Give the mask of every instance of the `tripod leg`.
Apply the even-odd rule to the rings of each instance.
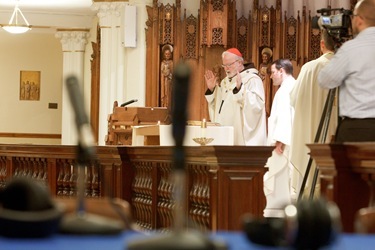
[[[314,173],[312,184],[310,191],[310,194],[309,199],[312,200],[314,196],[316,184],[317,184],[318,174],[319,176],[319,171],[318,167],[316,167]]]
[[[335,98],[336,89],[330,89],[327,96],[323,110],[321,118],[319,124],[314,141],[314,143],[319,142],[321,135],[323,127],[324,127],[325,132],[324,133],[326,136],[326,131],[328,128],[331,113],[333,104],[334,96]],[[312,160],[311,156],[310,156],[306,169],[304,176],[299,193],[298,197],[298,201],[302,199],[303,193],[305,189],[310,170],[312,164]],[[315,185],[310,188],[315,189]]]
[[[308,177],[312,163],[312,158],[310,157],[308,162],[306,170],[304,176],[301,186],[298,197],[298,201],[300,201],[302,199],[304,190],[305,188]]]

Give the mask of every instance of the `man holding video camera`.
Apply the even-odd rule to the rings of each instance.
[[[342,142],[375,141],[375,61],[375,0],[359,0],[355,6],[352,17],[352,28],[354,39],[344,43],[333,57],[328,65],[321,70],[318,79],[320,87],[331,89],[339,86],[339,114],[342,119],[338,126],[336,133],[335,142]]]

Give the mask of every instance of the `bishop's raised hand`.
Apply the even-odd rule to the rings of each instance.
[[[207,87],[210,91],[213,91],[216,86],[217,84],[218,86],[218,83],[217,78],[213,72],[214,71],[208,70],[206,70],[205,75],[204,75]]]

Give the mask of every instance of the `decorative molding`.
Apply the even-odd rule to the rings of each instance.
[[[72,30],[74,31],[60,31],[56,32],[55,37],[59,39],[62,45],[62,48],[64,52],[70,52],[85,51],[85,45],[86,45],[88,41],[87,39],[90,35],[89,31],[78,31]]]
[[[2,132],[4,133],[0,133],[0,138],[28,138],[49,139],[61,139],[61,134],[49,134],[31,133],[6,133]]]

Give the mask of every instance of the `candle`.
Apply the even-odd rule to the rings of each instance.
[[[207,126],[206,119],[203,119],[202,123],[201,124],[201,136],[202,138],[206,138],[206,130]]]
[[[205,117],[202,122],[201,128],[202,127],[203,128],[207,128],[207,125]]]

